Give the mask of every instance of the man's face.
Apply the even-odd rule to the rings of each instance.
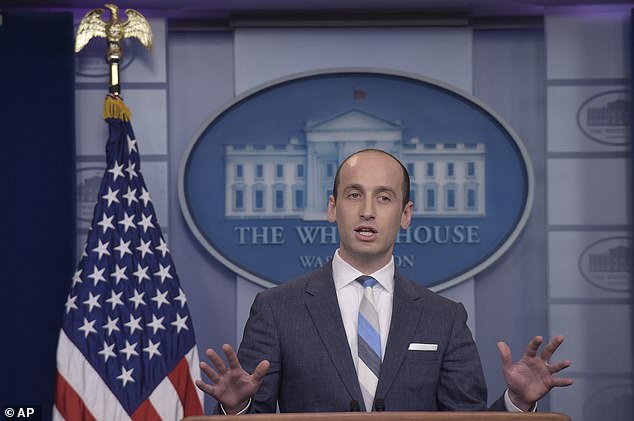
[[[402,190],[403,174],[401,166],[390,156],[377,151],[367,151],[355,155],[346,161],[341,169],[336,202],[333,196],[329,197],[328,221],[337,223],[340,239],[340,256],[346,261],[365,274],[370,274],[388,263],[391,257],[396,236],[400,227],[406,230],[411,220],[412,205],[410,201],[403,209],[403,194]]]

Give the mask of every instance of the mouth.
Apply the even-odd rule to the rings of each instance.
[[[378,232],[375,228],[368,226],[360,226],[354,229],[354,230],[357,234],[358,237],[363,240],[370,240],[374,238],[378,233]]]

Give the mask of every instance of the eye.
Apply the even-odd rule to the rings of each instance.
[[[379,195],[378,198],[379,201],[383,203],[388,203],[392,200],[390,196],[386,195]]]
[[[357,192],[351,192],[346,196],[350,199],[356,199],[360,197],[360,194]]]

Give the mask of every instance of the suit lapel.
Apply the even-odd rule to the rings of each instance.
[[[421,317],[420,296],[412,286],[410,281],[402,277],[396,271],[395,278],[392,317],[385,355],[381,368],[380,376],[375,396],[380,399],[385,397],[406,355],[410,341],[415,331]]]
[[[308,295],[306,305],[324,345],[350,396],[358,400],[364,405],[356,371],[354,365],[342,320],[332,276],[332,269],[330,265],[316,273],[308,282],[305,290]]]

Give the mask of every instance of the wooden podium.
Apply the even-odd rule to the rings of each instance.
[[[363,412],[307,413],[259,414],[249,414],[229,416],[221,415],[187,417],[182,421],[217,421],[222,420],[233,421],[237,420],[258,421],[290,421],[294,420],[303,421],[405,421],[570,421],[569,417],[560,413],[520,413],[482,411],[478,412],[373,412],[369,413]]]

